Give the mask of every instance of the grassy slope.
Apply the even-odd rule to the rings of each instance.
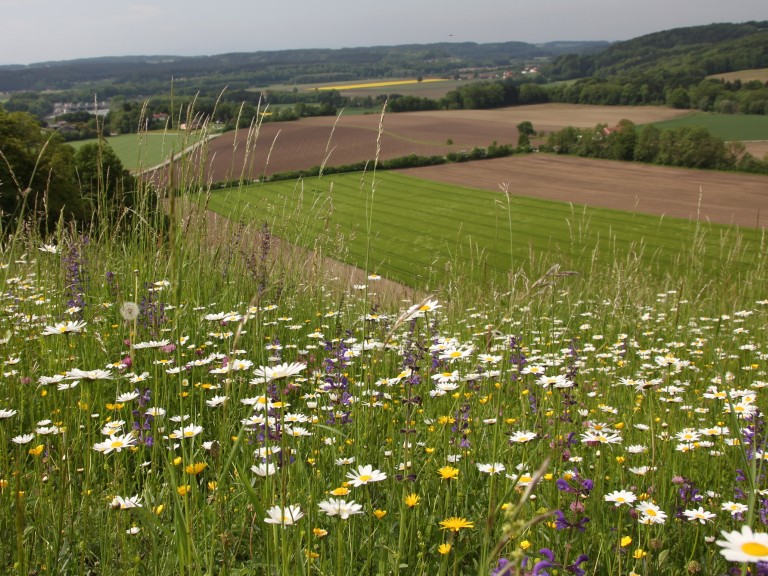
[[[526,268],[535,274],[555,262],[584,273],[610,267],[617,259],[639,259],[645,268],[661,276],[680,264],[694,244],[707,251],[701,265],[718,269],[730,248],[736,231],[717,226],[697,227],[696,223],[604,209],[575,207],[562,203],[519,197],[506,198],[501,194],[420,180],[393,173],[379,173],[373,195],[370,175],[361,179],[361,174],[339,175],[302,183],[281,182],[213,193],[209,203],[212,211],[244,221],[273,223],[276,234],[302,245],[322,248],[325,253],[416,287],[434,286],[447,269],[473,280],[500,279],[511,269]],[[749,262],[760,239],[755,231],[741,231],[752,248],[737,257],[742,263]],[[365,211],[373,197],[369,234]],[[344,243],[344,251],[333,248]]]
[[[683,126],[702,126],[706,128],[714,135],[727,141],[768,140],[768,116],[756,115],[731,115],[711,113],[697,113],[654,124],[661,129],[668,129]]]

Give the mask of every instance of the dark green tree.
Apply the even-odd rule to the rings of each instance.
[[[659,142],[659,150],[657,162],[661,164],[697,168],[722,169],[734,167],[727,162],[729,158],[725,145],[722,140],[711,135],[706,128],[682,126],[662,132]]]
[[[488,109],[502,106],[504,104],[505,92],[503,86],[497,82],[476,82],[459,88],[463,108],[468,109]]]
[[[634,151],[634,160],[647,163],[656,163],[659,151],[659,145],[661,134],[660,129],[648,123],[640,129]]]
[[[4,232],[20,216],[35,218],[42,233],[53,229],[60,217],[66,220],[81,220],[85,214],[74,169],[74,150],[64,143],[60,135],[44,131],[34,117],[24,112],[7,112],[0,107],[0,210]]]
[[[530,149],[530,137],[536,135],[537,133],[530,121],[524,121],[517,124],[516,126],[518,133],[518,148],[522,150],[526,150]]]
[[[119,215],[124,208],[133,206],[133,194],[135,186],[135,181],[129,171],[124,168],[121,161],[107,142],[102,140],[98,143],[88,143],[79,148],[75,155],[75,166],[83,198],[90,210],[105,209],[108,213]]]
[[[559,131],[550,134],[547,141],[546,150],[559,154],[571,154],[575,153],[582,135],[578,129],[569,126]]]
[[[611,159],[629,161],[634,160],[634,154],[638,136],[637,135],[635,124],[628,120],[622,119],[616,127],[610,131],[606,138],[606,157]]]
[[[548,101],[548,95],[544,88],[538,84],[531,82],[527,82],[520,85],[519,90],[518,99],[520,104],[528,104],[543,103]]]
[[[688,91],[681,87],[678,87],[668,92],[666,99],[666,104],[671,107],[679,109],[687,109],[691,107],[691,100]]]

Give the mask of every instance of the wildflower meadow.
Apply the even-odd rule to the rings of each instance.
[[[588,273],[551,262],[540,270],[511,270],[507,281],[480,286],[463,283],[459,274],[408,299],[384,298],[376,269],[355,285],[334,277],[321,267],[308,270],[282,260],[265,232],[272,223],[252,222],[259,235],[237,245],[212,240],[204,223],[193,224],[179,202],[169,203],[169,221],[148,213],[110,226],[85,230],[60,225],[51,237],[22,224],[7,233],[1,249],[0,352],[3,373],[0,400],[0,529],[0,572],[20,574],[244,575],[248,574],[655,575],[768,573],[768,486],[766,482],[767,295],[764,249],[751,265],[715,276],[681,266],[657,277],[620,264]]]

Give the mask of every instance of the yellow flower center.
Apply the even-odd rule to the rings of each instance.
[[[110,448],[119,448],[123,446],[123,443],[120,441],[113,441],[110,446],[112,447]]]
[[[741,545],[741,551],[751,556],[757,556],[759,557],[768,556],[768,546],[766,546],[757,542],[747,542]]]
[[[645,514],[649,516],[653,517],[657,516],[657,512],[653,509],[651,508],[649,508],[645,510]]]
[[[358,480],[362,482],[367,482],[371,480],[372,478],[372,476],[368,475],[362,475],[358,477]]]

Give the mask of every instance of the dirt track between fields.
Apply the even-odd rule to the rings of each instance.
[[[364,270],[337,260],[321,255],[317,252],[282,240],[273,236],[269,239],[269,250],[262,262],[270,280],[267,287],[274,289],[276,282],[282,281],[283,276],[289,276],[300,281],[299,290],[303,286],[312,291],[321,286],[334,291],[337,301],[341,292],[352,292],[361,297],[364,293],[360,287],[368,285],[367,297],[371,307],[380,306],[395,308],[415,303],[424,298],[425,294],[413,288],[385,278],[369,279]],[[262,230],[253,225],[242,226],[212,211],[206,211],[204,222],[196,209],[189,206],[185,208],[184,230],[196,230],[204,239],[204,243],[213,253],[225,246],[230,253],[261,259],[264,238]]]

